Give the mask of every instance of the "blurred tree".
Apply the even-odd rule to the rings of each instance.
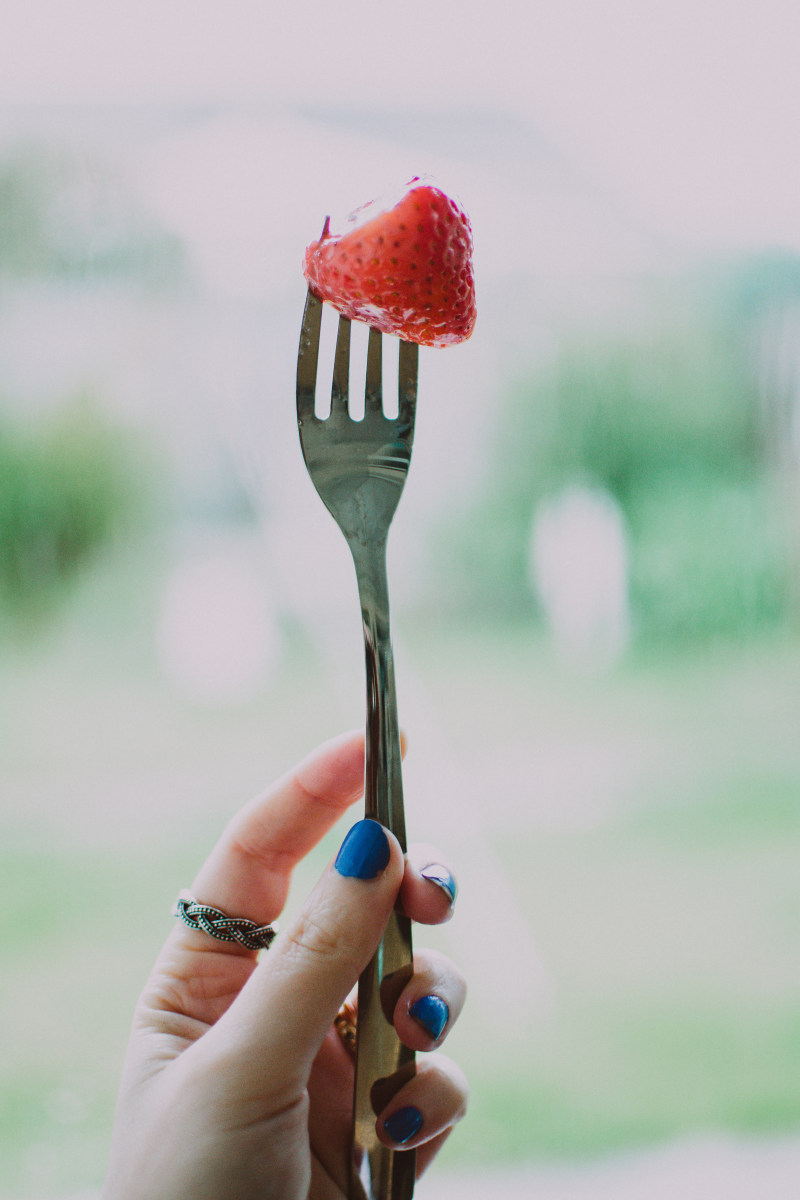
[[[0,619],[15,626],[36,626],[39,618],[53,611],[82,567],[110,542],[125,515],[131,512],[135,493],[152,480],[139,473],[135,489],[131,439],[118,431],[89,397],[83,395],[61,403],[55,396],[38,405],[44,413],[38,420],[9,416],[23,406],[0,403]],[[109,283],[149,292],[180,284],[188,262],[180,239],[163,229],[138,199],[130,183],[102,159],[86,149],[38,144],[20,144],[0,157],[0,287],[8,304],[17,289],[29,282],[55,289],[92,288]]]
[[[109,542],[132,507],[134,493],[129,454],[121,435],[104,420],[88,398],[81,397],[37,423],[23,426],[0,423],[0,614],[17,626],[34,624],[62,598],[65,589],[87,561]]]
[[[660,639],[726,635],[785,618],[789,607],[792,546],[785,492],[775,488],[774,462],[786,460],[790,414],[798,412],[796,376],[787,396],[764,398],[764,371],[753,360],[754,333],[767,313],[800,296],[800,264],[772,258],[760,267],[749,261],[737,272],[714,271],[659,293],[637,316],[636,325],[619,333],[565,339],[550,364],[530,372],[511,388],[505,400],[511,419],[497,421],[498,439],[485,489],[474,509],[447,529],[447,540],[460,568],[460,591],[477,609],[531,611],[527,564],[532,515],[541,499],[575,483],[607,490],[621,505],[630,536],[631,596],[635,624],[642,636]]]

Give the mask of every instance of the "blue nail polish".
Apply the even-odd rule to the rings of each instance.
[[[449,1019],[449,1007],[440,997],[431,994],[419,998],[409,1009],[410,1016],[435,1040],[439,1039]]]
[[[427,866],[420,871],[422,877],[433,883],[444,891],[448,897],[451,907],[454,903],[457,895],[457,886],[454,877],[442,864],[434,863]]]
[[[334,864],[337,871],[343,876],[366,880],[373,879],[388,866],[390,858],[390,845],[383,827],[378,823],[369,819],[364,819],[353,826],[345,837]]]
[[[423,1116],[419,1109],[411,1105],[398,1110],[385,1120],[384,1125],[385,1131],[394,1142],[401,1145],[412,1139],[421,1129],[423,1122]]]

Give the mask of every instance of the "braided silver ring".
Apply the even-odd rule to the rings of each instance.
[[[199,902],[187,892],[181,892],[176,902],[173,915],[182,919],[189,928],[202,931],[218,940],[238,943],[248,950],[268,949],[277,934],[277,927],[273,925],[260,925],[249,919],[231,917],[215,907]]]

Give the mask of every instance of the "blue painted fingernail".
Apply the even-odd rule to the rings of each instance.
[[[440,997],[431,994],[420,998],[409,1008],[409,1014],[430,1036],[434,1040],[438,1040],[442,1033],[449,1019],[449,1007]]]
[[[366,880],[373,879],[388,866],[390,858],[390,845],[383,827],[378,823],[369,819],[364,819],[353,826],[345,837],[335,861],[335,868],[343,876]]]
[[[385,1131],[394,1142],[401,1145],[412,1139],[421,1129],[423,1122],[423,1116],[419,1109],[413,1106],[408,1106],[398,1110],[385,1120],[384,1125]]]
[[[451,907],[454,903],[457,895],[457,886],[454,878],[447,868],[440,864],[434,863],[427,866],[421,870],[422,877],[436,885],[444,891],[448,897]]]

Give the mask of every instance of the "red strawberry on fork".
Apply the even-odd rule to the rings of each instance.
[[[476,318],[471,225],[461,206],[430,181],[416,177],[399,192],[362,206],[347,217],[340,231],[333,232],[327,218],[321,238],[307,246],[303,272],[312,290],[346,317],[367,323],[381,332],[424,345],[442,347],[466,340],[472,333]]]

